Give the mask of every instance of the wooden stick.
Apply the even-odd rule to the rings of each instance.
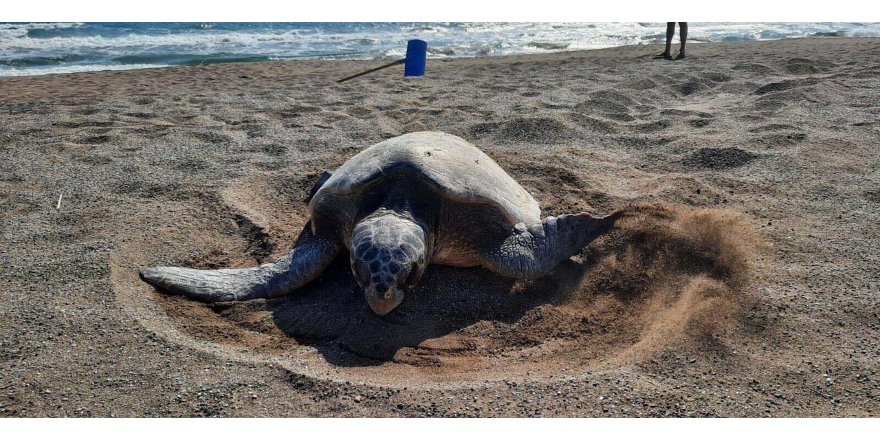
[[[62,198],[62,194],[59,194],[58,203],[57,201],[56,209],[60,209],[61,202]]]

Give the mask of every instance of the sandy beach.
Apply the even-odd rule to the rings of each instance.
[[[405,78],[394,68],[338,85],[334,80],[380,64],[366,61],[280,61],[0,78],[0,416],[192,417],[211,416],[337,417],[420,416],[880,416],[880,49],[880,38],[813,38],[776,41],[692,44],[682,62],[653,59],[663,47],[652,45],[538,55],[429,60],[425,78]],[[157,292],[138,279],[138,269],[159,264],[212,268],[254,266],[287,252],[307,219],[305,198],[319,176],[370,145],[401,134],[425,130],[453,133],[479,146],[537,199],[544,215],[625,210],[631,215],[545,278],[529,282],[506,279],[478,268],[431,267],[399,309],[382,319],[370,313],[343,255],[322,277],[288,298],[208,305]]]

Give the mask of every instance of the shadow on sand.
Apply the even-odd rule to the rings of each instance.
[[[559,266],[554,274],[537,281],[526,283],[502,277],[480,268],[457,268],[433,265],[428,268],[420,283],[392,313],[381,317],[374,314],[367,305],[361,289],[353,280],[346,255],[341,255],[322,277],[289,297],[267,301],[265,307],[271,314],[276,326],[299,343],[315,347],[330,364],[345,367],[379,365],[392,359],[402,347],[415,347],[426,340],[440,337],[470,326],[480,321],[512,323],[537,306],[562,301],[566,291],[572,289],[585,269],[582,264],[571,261]],[[235,305],[215,305],[215,311],[221,308]]]

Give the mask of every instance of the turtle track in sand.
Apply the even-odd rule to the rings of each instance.
[[[380,318],[370,312],[351,274],[344,254],[317,280],[287,298],[207,305],[157,292],[137,279],[137,268],[156,263],[177,239],[198,243],[199,252],[186,251],[168,263],[206,267],[256,265],[253,239],[260,239],[260,250],[274,242],[273,257],[288,250],[293,232],[306,222],[298,196],[308,187],[306,178],[279,183],[265,176],[244,181],[222,193],[223,209],[204,211],[185,219],[167,218],[168,223],[183,221],[187,228],[157,231],[144,231],[144,237],[122,244],[113,255],[113,280],[118,301],[149,330],[169,340],[236,361],[276,364],[293,372],[324,380],[346,381],[396,387],[454,387],[491,381],[553,380],[647,359],[663,350],[683,344],[723,352],[749,326],[740,312],[752,299],[746,291],[756,238],[749,223],[734,213],[717,210],[693,210],[663,205],[632,205],[611,233],[600,238],[545,278],[529,282],[506,279],[479,268],[430,267],[419,285],[393,314]],[[287,192],[290,203],[276,202]]]

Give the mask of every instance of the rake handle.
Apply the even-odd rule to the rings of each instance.
[[[407,59],[400,59],[402,60],[397,60],[388,64],[368,70],[339,80],[338,79],[337,83],[341,83],[345,81],[359,77],[376,71],[396,65],[404,63]]]

